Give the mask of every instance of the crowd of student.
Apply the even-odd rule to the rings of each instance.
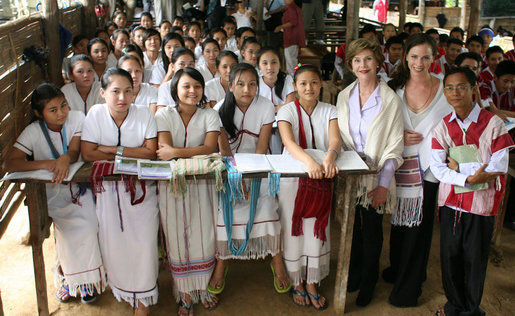
[[[515,52],[504,53],[498,46],[488,47],[494,32],[485,28],[467,39],[465,48],[462,29],[452,29],[449,40],[415,22],[398,35],[395,26],[387,23],[380,37],[372,26],[362,28],[359,39],[339,48],[334,66],[340,75],[356,77],[339,95],[336,106],[319,101],[322,79],[316,65],[295,65],[299,47],[305,46],[302,13],[292,0],[284,0],[288,7],[277,30],[284,30],[285,67],[281,67],[282,51],[261,45],[253,29],[228,16],[220,28],[204,29],[201,23],[177,17],[154,27],[151,15],[143,12],[140,23],[127,29],[125,12],[115,12],[112,20],[91,39],[77,35],[72,42],[73,57],[63,60],[63,77],[67,83],[60,89],[49,83],[40,84],[31,95],[35,120],[20,135],[6,161],[6,171],[48,170],[54,173],[53,184],[47,184],[49,214],[54,220],[57,258],[56,266],[57,298],[64,303],[79,294],[83,303],[91,303],[109,286],[117,299],[127,301],[138,315],[149,314],[149,306],[158,302],[158,227],[162,227],[162,245],[172,277],[179,315],[193,315],[193,303],[200,303],[207,311],[216,308],[225,285],[230,259],[255,259],[270,256],[275,290],[279,293],[289,292],[295,304],[323,310],[329,303],[316,286],[329,274],[332,179],[338,172],[335,161],[343,149],[365,153],[379,171],[377,175],[362,176],[358,183],[348,291],[360,290],[355,304],[363,306],[370,304],[379,275],[379,261],[383,240],[382,215],[391,213],[390,266],[381,275],[394,285],[388,302],[397,307],[416,306],[426,277],[436,203],[439,207],[442,279],[447,302],[438,315],[484,314],[480,305],[495,214],[504,191],[509,149],[514,146],[502,120],[515,115]],[[223,204],[212,179],[186,180],[184,194],[176,194],[170,182],[139,181],[127,176],[119,181],[102,181],[102,176],[112,172],[112,164],[104,162],[118,156],[166,160],[218,153],[228,157],[236,153],[288,153],[305,164],[309,178],[281,178],[277,198],[269,195],[266,180],[242,180],[249,199]],[[61,183],[68,174],[70,163],[80,160],[95,162],[90,185]],[[452,150],[466,148],[475,150],[478,161],[461,161],[450,157]],[[321,165],[304,151],[312,147],[327,154]],[[476,191],[474,185],[487,183],[487,187]],[[457,194],[463,187],[471,191]]]

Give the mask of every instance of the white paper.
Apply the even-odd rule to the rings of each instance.
[[[245,153],[235,153],[234,157],[236,164],[236,169],[241,173],[251,173],[268,172],[273,170],[265,154]]]
[[[40,170],[17,172],[10,173],[0,180],[3,181],[15,179],[29,179],[48,180],[52,180],[54,173],[47,170],[42,169]],[[74,175],[80,168],[85,162],[79,161],[81,162],[76,162],[70,165],[69,173],[68,177],[63,180],[63,181],[67,182],[71,181]]]
[[[173,161],[162,161],[142,160],[138,160],[138,178],[141,179],[171,179],[171,172],[173,168]]]
[[[277,173],[288,174],[303,174],[306,172],[304,168],[302,163],[289,154],[285,153],[280,155],[267,155],[267,158],[271,166],[273,171]]]
[[[116,156],[115,161],[115,163],[113,173],[116,174],[121,174],[138,175],[138,161],[137,159],[118,156]]]
[[[515,118],[510,118],[512,117],[508,118],[508,122],[505,123],[506,129],[509,131],[513,129],[514,127],[515,129]]]

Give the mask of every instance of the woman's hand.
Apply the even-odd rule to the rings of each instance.
[[[167,144],[164,144],[159,142],[158,144],[158,148],[156,152],[159,159],[165,161],[169,160],[175,157],[176,156],[174,153],[174,148],[171,146]]]
[[[281,31],[282,29],[282,25],[277,26],[274,30],[274,33],[277,33]]]
[[[486,172],[484,171],[488,164],[484,164],[482,167],[477,170],[473,176],[468,176],[466,182],[472,185],[474,184],[487,183],[492,180],[496,179],[499,176],[503,175],[505,173],[499,172]]]
[[[49,171],[54,173],[53,177],[52,178],[52,182],[59,184],[68,176],[69,172],[70,158],[68,155],[64,154],[65,155],[62,155],[58,158],[54,160],[50,161],[49,167],[48,169]]]
[[[326,157],[323,162],[322,166],[324,170],[325,178],[333,178],[339,171],[339,169],[334,160],[326,156]]]
[[[407,146],[415,145],[420,143],[424,138],[422,135],[422,134],[412,131],[408,130],[405,130],[404,133],[404,145]]]
[[[309,178],[314,179],[322,179],[324,174],[324,168],[314,160],[312,158],[311,160],[306,166],[309,177]]]
[[[387,188],[380,186],[378,186],[367,195],[367,197],[371,198],[372,196],[373,200],[371,206],[375,209],[379,208],[382,204],[383,205],[386,201],[388,190]]]

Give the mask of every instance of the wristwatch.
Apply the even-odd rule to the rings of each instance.
[[[117,148],[116,155],[119,156],[123,156],[124,146],[118,146]]]

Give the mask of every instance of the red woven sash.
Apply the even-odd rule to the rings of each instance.
[[[294,206],[294,211],[292,219],[292,236],[299,236],[303,235],[303,218],[316,218],[314,230],[315,237],[323,241],[326,241],[325,229],[327,225],[332,206],[332,181],[329,179],[321,179],[299,178],[298,189]],[[303,149],[307,149],[307,145],[300,107],[300,103],[297,99],[295,103],[299,121],[299,144]],[[312,133],[313,143],[313,147],[316,147],[314,140],[314,134]]]

